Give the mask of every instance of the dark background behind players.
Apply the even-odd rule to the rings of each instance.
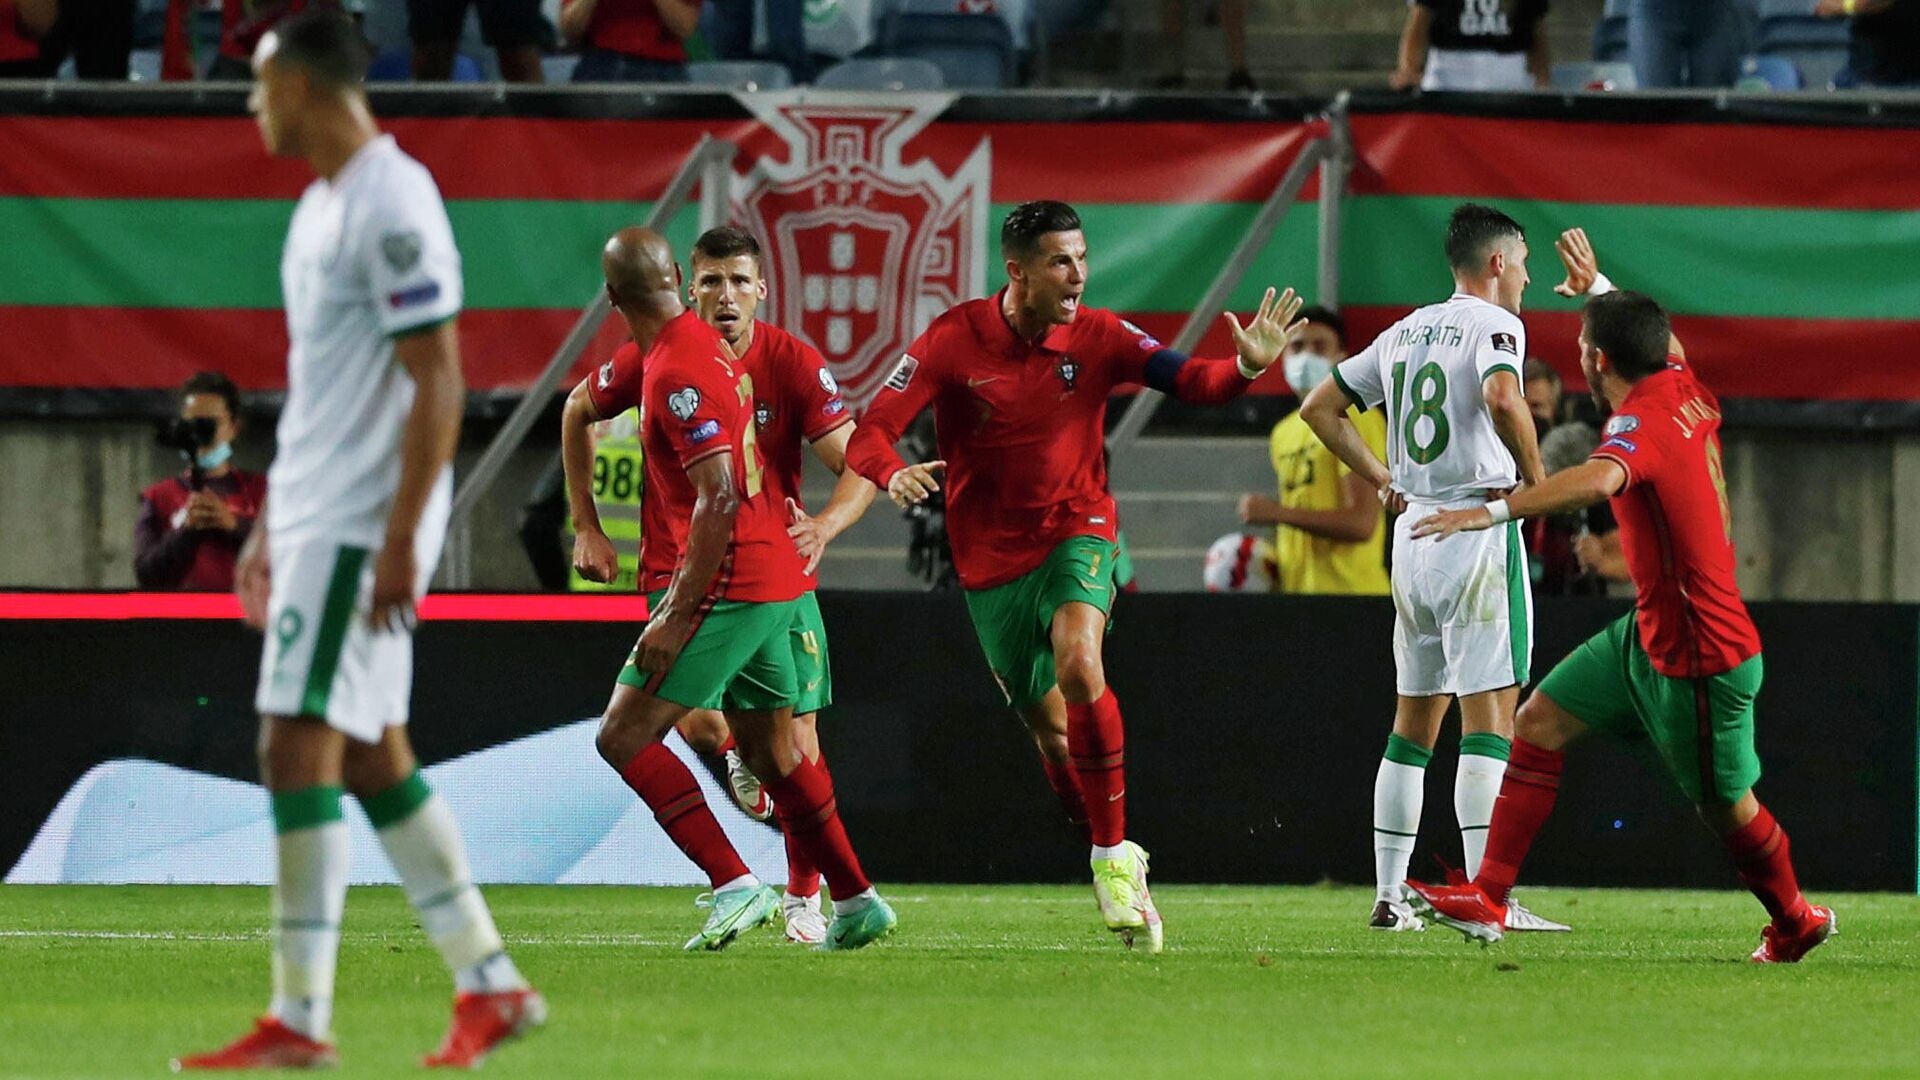
[[[168,425],[175,431],[191,431],[192,454],[182,446],[182,458],[190,458],[181,472],[146,488],[135,528],[135,576],[143,588],[226,591],[234,586],[234,565],[239,548],[250,533],[266,497],[265,475],[240,470],[230,460],[241,426],[241,395],[232,380],[217,372],[207,371],[195,374],[180,387],[179,419],[185,425]]]

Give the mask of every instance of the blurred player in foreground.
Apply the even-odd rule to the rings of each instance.
[[[1554,806],[1566,747],[1592,730],[1649,742],[1706,823],[1722,838],[1744,882],[1772,917],[1750,959],[1763,963],[1796,962],[1834,933],[1833,910],[1808,904],[1797,883],[1786,833],[1751,791],[1762,770],[1754,747],[1754,702],[1762,682],[1761,642],[1739,595],[1720,442],[1718,400],[1694,377],[1663,308],[1644,295],[1612,289],[1582,229],[1565,232],[1558,245],[1569,274],[1562,295],[1587,295],[1579,341],[1582,367],[1593,393],[1613,408],[1601,443],[1588,463],[1483,507],[1453,509],[1423,517],[1412,529],[1421,542],[1611,500],[1636,590],[1636,609],[1590,639],[1551,671],[1520,711],[1516,744],[1479,872],[1471,882],[1436,886],[1409,882],[1440,921],[1482,941],[1498,941],[1507,927],[1508,897],[1528,848]]]
[[[803,647],[816,628],[803,614],[802,598],[811,599],[808,566],[787,530],[789,507],[768,488],[756,424],[756,381],[722,336],[681,300],[682,277],[664,238],[648,229],[625,229],[608,241],[602,257],[608,295],[634,340],[574,390],[567,407],[569,416],[613,416],[640,405],[645,453],[641,585],[649,594],[650,619],[614,689],[596,743],[601,754],[653,811],[662,828],[714,884],[711,918],[686,948],[716,950],[773,917],[780,900],[747,869],[708,808],[693,775],[660,740],[694,710],[723,710],[745,760],[771,796],[784,833],[805,862],[827,878],[835,909],[821,948],[859,948],[891,932],[897,919],[863,874],[835,807],[831,775],[802,749],[794,730],[793,705],[825,681],[823,654]],[[571,420],[563,431],[568,472],[577,476],[588,468],[583,426]],[[590,520],[591,491],[584,483],[569,483],[575,513]],[[790,399],[770,395],[769,407],[784,408]],[[805,678],[796,673],[796,636]]]
[[[755,426],[764,461],[767,498],[797,520],[790,528],[809,563],[795,623],[789,634],[799,688],[793,725],[800,752],[823,770],[815,722],[817,711],[832,702],[829,652],[811,575],[823,545],[860,517],[878,492],[871,483],[844,468],[845,447],[852,433],[852,415],[817,349],[754,317],[766,289],[760,247],[751,235],[730,226],[703,233],[693,248],[690,295],[701,320],[719,331],[754,382]],[[584,452],[586,429],[598,418],[599,398],[611,396],[588,380],[569,400],[563,416],[563,445],[576,451],[566,456],[569,496],[577,525],[574,564],[588,580],[608,581],[617,571],[613,544],[601,530],[593,506],[590,456]],[[684,740],[698,752],[725,755],[735,798],[750,815],[766,821],[777,809],[743,759],[720,712],[697,709],[677,726]],[[814,945],[824,940],[827,927],[819,899],[821,875],[797,844],[787,839],[788,880],[781,906],[788,939]],[[802,449],[807,447],[843,479],[821,515],[809,518],[800,504]],[[614,360],[614,378],[638,375],[637,346],[629,345]]]
[[[1049,777],[1070,819],[1089,821],[1095,895],[1105,923],[1129,945],[1144,931],[1150,951],[1161,948],[1162,925],[1147,888],[1147,853],[1125,836],[1124,732],[1119,705],[1106,681],[1101,651],[1114,592],[1117,514],[1103,459],[1103,421],[1113,388],[1137,382],[1194,403],[1232,401],[1273,364],[1302,325],[1294,320],[1302,301],[1268,289],[1256,317],[1244,328],[1228,313],[1238,359],[1190,360],[1106,310],[1080,307],[1088,278],[1087,246],[1076,211],[1065,203],[1039,200],[1016,207],[1003,224],[1001,246],[1009,283],[997,296],[966,302],[938,317],[899,360],[863,418],[847,452],[854,467],[903,506],[921,502],[941,486],[937,476],[951,462],[946,506],[953,551],[969,610],[991,670],[1011,704],[1033,732]],[[932,403],[942,460],[908,466],[893,449],[902,430]]]
[[[1422,811],[1426,767],[1452,700],[1460,700],[1462,728],[1454,801],[1468,873],[1477,869],[1509,751],[1515,704],[1528,676],[1532,637],[1528,565],[1517,524],[1484,538],[1415,546],[1407,532],[1413,519],[1432,507],[1478,506],[1521,482],[1537,483],[1545,476],[1520,373],[1526,334],[1518,314],[1528,278],[1525,233],[1516,221],[1492,207],[1463,204],[1451,216],[1444,248],[1456,286],[1449,300],[1419,309],[1383,332],[1368,348],[1334,368],[1331,378],[1309,394],[1300,411],[1324,444],[1374,487],[1383,503],[1414,507],[1395,522],[1391,582],[1396,611],[1394,650],[1398,694],[1393,727],[1375,782],[1373,821],[1377,893],[1368,925],[1385,932],[1424,929],[1404,899],[1404,881]],[[1350,415],[1349,405],[1370,409],[1385,403],[1390,467],[1371,451]]]
[[[543,1023],[547,1007],[509,960],[487,906],[472,881],[456,821],[422,779],[406,733],[416,606],[439,556],[451,510],[452,469],[465,395],[455,325],[462,298],[460,259],[432,176],[376,128],[362,85],[368,60],[357,27],[337,10],[317,9],[292,18],[263,37],[254,56],[255,85],[250,102],[270,154],[305,158],[317,175],[295,209],[281,265],[289,331],[288,393],[279,424],[264,529],[255,529],[237,563],[238,587],[249,624],[268,631],[256,704],[263,718],[259,752],[277,837],[272,1005],[253,1031],[222,1050],[175,1061],[177,1070],[332,1066],[337,1060],[330,1036],[335,967],[350,866],[342,788],[358,797],[427,933],[453,973],[457,990],[451,1029],[427,1065],[473,1067],[501,1042]]]

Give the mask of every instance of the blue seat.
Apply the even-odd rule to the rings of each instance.
[[[580,58],[577,53],[543,55],[541,62],[544,81],[551,85],[565,84],[571,81],[574,69],[578,66]]]
[[[405,82],[411,80],[411,49],[407,47],[395,47],[380,53],[369,66],[367,76],[368,82]],[[462,53],[455,56],[452,81],[458,83],[475,83],[484,81],[480,65],[472,56]]]
[[[688,82],[698,85],[716,86],[745,91],[761,91],[786,89],[792,86],[791,74],[784,65],[770,61],[701,61],[687,64]]]
[[[1798,68],[1787,58],[1772,56],[1749,56],[1742,59],[1741,73],[1735,84],[1736,90],[1763,91],[1793,91],[1804,88],[1804,81]]]
[[[1637,89],[1637,81],[1630,63],[1580,63],[1553,63],[1551,73],[1554,90],[1565,92],[1581,92]]]
[[[1628,17],[1623,14],[1617,15],[1607,14],[1595,23],[1592,44],[1592,60],[1601,63],[1615,63],[1628,61]]]
[[[927,91],[942,89],[944,85],[940,68],[928,61],[909,58],[890,58],[886,59],[857,59],[845,61],[828,68],[818,76],[814,85],[818,89],[853,90]]]
[[[890,14],[882,23],[882,51],[891,56],[926,60],[940,69],[945,87],[968,89],[994,89],[1009,86],[1015,82],[1018,52],[1009,23],[995,14],[925,14],[898,12]]]

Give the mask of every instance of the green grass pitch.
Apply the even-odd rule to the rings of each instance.
[[[1841,934],[1798,967],[1759,967],[1745,962],[1764,917],[1745,893],[1537,889],[1524,893],[1535,911],[1576,924],[1574,934],[1516,936],[1488,950],[1443,929],[1393,936],[1364,929],[1370,894],[1355,888],[1164,887],[1155,891],[1170,928],[1164,956],[1129,955],[1100,926],[1087,888],[894,885],[888,890],[902,918],[897,936],[863,953],[821,956],[760,929],[721,954],[684,955],[678,946],[698,925],[692,889],[497,887],[487,891],[517,961],[552,1001],[550,1026],[487,1064],[495,1076],[1117,1078],[1267,1076],[1911,1077],[1920,1074],[1920,945],[1914,896],[1833,894]],[[267,997],[266,891],[252,887],[0,887],[0,1077],[161,1076],[171,1055],[211,1048],[242,1032]],[[451,985],[396,888],[357,888],[349,899],[335,1026],[347,1076],[407,1075],[444,1030]]]

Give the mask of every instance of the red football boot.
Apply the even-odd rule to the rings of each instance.
[[[173,1059],[169,1064],[173,1071],[332,1068],[338,1065],[337,1053],[333,1045],[310,1039],[282,1023],[279,1019],[270,1016],[259,1019],[251,1032],[222,1049],[209,1053]]]
[[[493,993],[461,993],[456,996],[451,1026],[440,1048],[422,1061],[428,1067],[478,1068],[498,1045],[528,1032],[546,1023],[547,1004],[540,994],[530,989]]]
[[[1817,920],[1798,933],[1787,932],[1772,924],[1763,928],[1761,945],[1750,955],[1753,963],[1797,963],[1811,950],[1823,943],[1837,932],[1836,916],[1832,909],[1822,906],[1815,906],[1811,909]]]
[[[1506,907],[1496,903],[1476,885],[1470,882],[1437,885],[1408,880],[1405,884],[1423,902],[1424,914],[1433,920],[1462,932],[1469,939],[1489,944],[1501,941],[1505,933]]]

